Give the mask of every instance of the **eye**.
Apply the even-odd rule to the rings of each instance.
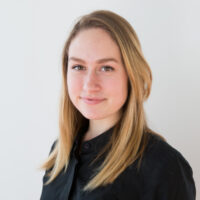
[[[72,66],[72,69],[76,70],[74,71],[79,71],[83,70],[84,67],[80,65],[74,65],[76,66]],[[112,71],[115,69],[113,67],[109,66],[104,66],[101,68],[105,70],[102,70],[107,72],[108,71]]]
[[[112,67],[108,66],[104,66],[101,68],[107,69],[103,71],[113,71],[115,69]]]
[[[75,71],[79,71],[84,68],[82,67],[84,66],[79,65],[76,65],[71,68],[77,70]]]

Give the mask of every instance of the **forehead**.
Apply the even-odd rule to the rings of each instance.
[[[84,59],[92,59],[96,58],[96,59],[104,57],[114,57],[118,59],[120,59],[121,56],[119,47],[116,43],[106,31],[100,28],[93,28],[89,29],[83,30],[79,33],[78,33],[72,41],[69,47],[68,55],[71,56],[80,57]]]

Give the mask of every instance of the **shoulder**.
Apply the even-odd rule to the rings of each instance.
[[[191,199],[191,200],[195,198],[196,192],[195,183],[193,177],[193,171],[189,163],[181,153],[167,142],[159,138],[159,136],[151,135],[141,166],[140,176],[143,187],[147,189],[147,194],[149,194],[149,188],[151,188],[151,191],[158,191],[154,193],[159,197],[167,197],[167,199],[178,199],[187,200]]]
[[[148,134],[149,138],[147,146],[143,156],[141,164],[138,171],[136,167],[139,162],[135,162],[128,167],[128,168],[118,180],[113,188],[117,191],[125,184],[124,190],[127,191],[124,193],[134,193],[133,195],[137,194],[142,199],[150,199],[148,200],[157,199],[166,199],[175,200],[179,199],[184,200],[194,200],[196,195],[196,190],[191,166],[181,153],[167,142],[162,140],[159,136],[152,134]]]
[[[149,139],[149,141],[144,154],[143,161],[142,165],[143,171],[148,170],[158,173],[159,171],[163,173],[164,172],[165,172],[167,176],[168,173],[176,173],[179,169],[180,171],[180,167],[184,168],[186,172],[192,174],[192,169],[189,163],[182,154],[181,152],[171,145],[166,141],[162,140],[159,136],[149,133],[150,134]]]
[[[144,153],[141,164],[139,170],[137,169],[138,161],[134,162],[122,173],[113,186],[113,190],[119,197],[119,199],[124,199],[124,195],[129,194],[130,198],[125,199],[132,199],[133,196],[137,196],[138,198],[143,200],[146,199],[150,200],[157,199],[164,200],[168,199],[173,200],[194,200],[196,195],[196,190],[191,166],[181,153],[167,142],[162,140],[158,135],[149,134],[148,144]]]
[[[186,168],[191,172],[191,167],[187,160],[185,158],[180,151],[171,145],[166,141],[163,140],[158,136],[150,133],[149,141],[148,143],[144,157],[144,162],[148,162],[149,165],[153,167],[157,166],[157,169],[162,168],[167,168],[167,167],[171,169],[172,167],[175,171],[178,166],[182,165]]]

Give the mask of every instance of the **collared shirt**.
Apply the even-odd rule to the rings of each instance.
[[[92,176],[95,172],[94,170],[102,163],[105,157],[102,157],[92,165],[90,165],[91,162],[96,156],[108,141],[112,133],[114,126],[108,130],[94,138],[87,141],[83,141],[79,151],[80,133],[77,137],[74,143],[70,156],[70,161],[66,173],[63,169],[53,182],[42,188],[41,200],[134,200],[195,200],[196,194],[195,182],[194,182],[192,169],[188,162],[179,151],[174,148],[166,142],[161,140],[159,137],[150,133],[150,139],[142,161],[140,170],[138,173],[136,168],[137,162],[136,161],[124,170],[113,183],[103,187],[99,187],[89,192],[84,192],[82,189],[89,181]],[[48,179],[46,175],[47,170],[43,178],[43,184]],[[51,149],[52,152],[55,142]]]

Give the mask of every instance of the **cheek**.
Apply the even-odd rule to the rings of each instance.
[[[112,94],[114,98],[121,98],[119,97],[123,98],[127,95],[128,85],[127,78],[124,76],[116,76],[115,78],[107,82],[106,85],[107,91],[108,89],[111,94]]]
[[[77,98],[75,97],[80,94],[81,88],[82,82],[81,84],[81,79],[73,78],[72,76],[68,75],[67,80],[67,86],[69,95],[71,99]]]

